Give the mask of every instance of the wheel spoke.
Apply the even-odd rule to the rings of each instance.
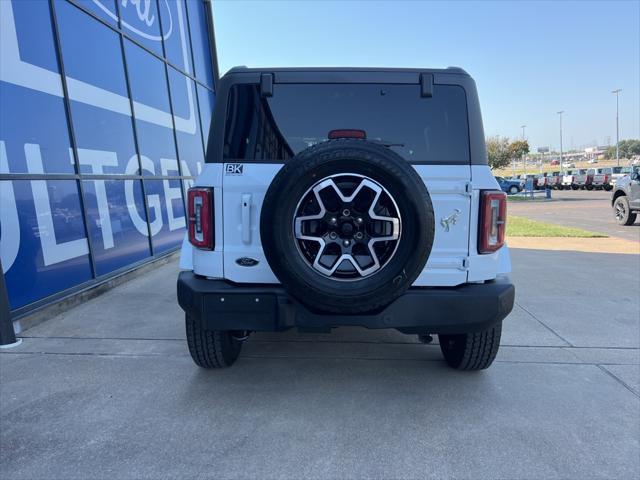
[[[303,195],[296,209],[296,214],[303,214],[294,218],[294,233],[299,251],[313,269],[326,276],[340,280],[354,280],[370,275],[383,267],[395,253],[401,234],[401,221],[399,211],[391,194],[375,181],[357,174],[342,174],[323,178]],[[334,201],[325,205],[320,192],[330,188],[337,197],[337,208]],[[305,215],[304,209],[314,198],[320,209],[319,214]],[[380,231],[378,227],[373,226],[381,222],[386,223],[381,236],[374,236],[373,230]],[[375,212],[384,194],[384,203],[380,204],[386,215]],[[358,257],[370,257],[364,268],[358,261]],[[389,243],[377,252],[373,245],[382,242]],[[304,227],[304,222],[317,221],[317,227]],[[366,198],[355,199],[366,190],[371,191]],[[346,262],[351,265],[352,269],[340,268]],[[314,242],[319,245],[313,247],[304,242]],[[345,194],[342,188],[348,189],[350,194]],[[330,267],[325,266],[334,258]]]

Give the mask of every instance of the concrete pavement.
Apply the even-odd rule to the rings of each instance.
[[[637,478],[640,474],[640,288],[639,256],[513,249],[514,277],[517,287],[517,306],[505,323],[501,349],[495,364],[487,371],[476,373],[455,372],[444,365],[437,345],[425,346],[398,332],[340,329],[331,334],[254,334],[235,367],[221,371],[202,371],[192,364],[185,345],[181,311],[175,302],[176,263],[166,265],[23,333],[23,345],[0,355],[0,432],[1,478],[309,478]]]

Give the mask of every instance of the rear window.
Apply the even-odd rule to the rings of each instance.
[[[275,84],[272,97],[261,97],[258,84],[239,84],[232,87],[229,94],[224,145],[224,160],[285,161],[301,151],[317,143],[327,141],[331,130],[360,130],[365,132],[367,140],[384,144],[412,163],[469,163],[469,146],[466,96],[462,87],[449,85],[435,85],[432,98],[420,97],[420,85],[376,84]]]

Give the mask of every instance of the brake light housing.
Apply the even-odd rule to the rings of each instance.
[[[328,139],[350,138],[361,139],[366,140],[366,133],[364,130],[356,129],[336,129],[332,130],[328,133]]]
[[[214,250],[214,235],[213,188],[195,187],[188,190],[188,234],[189,242],[195,247],[205,250]]]
[[[480,217],[478,247],[479,254],[489,254],[494,252],[501,248],[504,244],[506,226],[507,204],[507,198],[505,192],[492,190],[490,191],[482,191],[480,201]]]

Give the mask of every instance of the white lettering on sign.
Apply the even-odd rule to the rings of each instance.
[[[30,180],[38,228],[34,235],[40,240],[44,265],[47,266],[89,254],[88,243],[86,237],[58,243],[55,232],[50,195],[46,180]],[[2,269],[5,273],[12,267],[19,253],[21,237],[18,209],[12,181],[3,179],[0,183],[0,223],[2,235],[0,237],[0,256],[2,263]],[[135,183],[140,180],[123,180],[126,206],[133,225],[140,234],[147,236],[150,230],[153,237],[163,228],[162,206],[159,194],[147,194],[149,216],[153,218],[148,227],[146,222],[137,209],[134,192]],[[109,203],[104,180],[93,180],[95,187],[99,223],[104,249],[109,249],[115,247]],[[105,174],[104,167],[118,167],[118,161],[116,152],[86,149],[78,149],[78,160],[81,165],[89,166],[92,174]],[[167,179],[162,180],[169,231],[185,228],[186,222],[184,215],[176,216],[173,207],[173,201],[181,199],[181,187],[172,187]],[[39,144],[25,144],[24,149],[28,172],[34,174],[44,174],[41,152]],[[5,141],[0,141],[0,173],[10,173],[8,163]],[[177,161],[173,159],[160,159],[162,174],[167,175],[177,171]],[[125,174],[136,175],[140,173],[137,155],[133,155],[126,164]],[[143,170],[156,175],[153,161],[145,156],[140,156],[140,162]],[[182,162],[183,174],[190,175],[186,162]]]
[[[66,242],[58,243],[56,237],[46,180],[31,180],[31,185],[40,241],[42,249],[43,263],[47,266],[88,254],[88,243],[86,237]],[[29,173],[38,174],[44,173],[40,148],[38,144],[24,144],[24,151]]]
[[[173,200],[182,199],[182,192],[180,187],[171,187],[168,179],[164,179],[163,184],[165,195],[165,202],[169,226],[169,230],[172,231],[180,228],[184,228],[186,224],[184,216],[175,217],[173,209]],[[177,161],[173,159],[160,158],[161,170],[162,176],[170,176],[169,172],[173,172],[178,175]]]
[[[131,4],[135,6],[139,20],[143,21],[148,27],[152,26],[155,18],[151,13],[151,0],[131,0]],[[121,0],[121,4],[123,8],[126,8],[128,4],[128,0]]]
[[[109,249],[114,247],[114,243],[109,208],[104,180],[93,180],[94,184],[96,199],[104,249]],[[104,174],[103,167],[107,166],[114,167],[118,166],[117,156],[115,152],[84,149],[78,149],[78,160],[80,164],[90,166],[92,174]]]
[[[163,15],[163,26],[167,33],[158,35],[154,35],[144,31],[137,27],[123,20],[121,22],[122,26],[144,38],[155,41],[167,40],[171,36],[173,29],[173,20],[168,0],[161,0],[159,4],[166,9],[166,19]],[[136,12],[138,20],[148,28],[154,25],[156,18],[151,11],[151,0],[120,0],[121,11],[126,8],[134,8]],[[92,0],[104,13],[117,22],[118,19],[114,12],[113,12],[102,3],[103,0]],[[179,9],[179,14],[182,12]]]
[[[0,181],[0,224],[2,228],[2,234],[0,237],[0,257],[3,269],[6,273],[13,264],[18,254],[20,243],[20,231],[18,214],[12,181]],[[0,141],[0,173],[9,173],[8,163],[4,141]]]

